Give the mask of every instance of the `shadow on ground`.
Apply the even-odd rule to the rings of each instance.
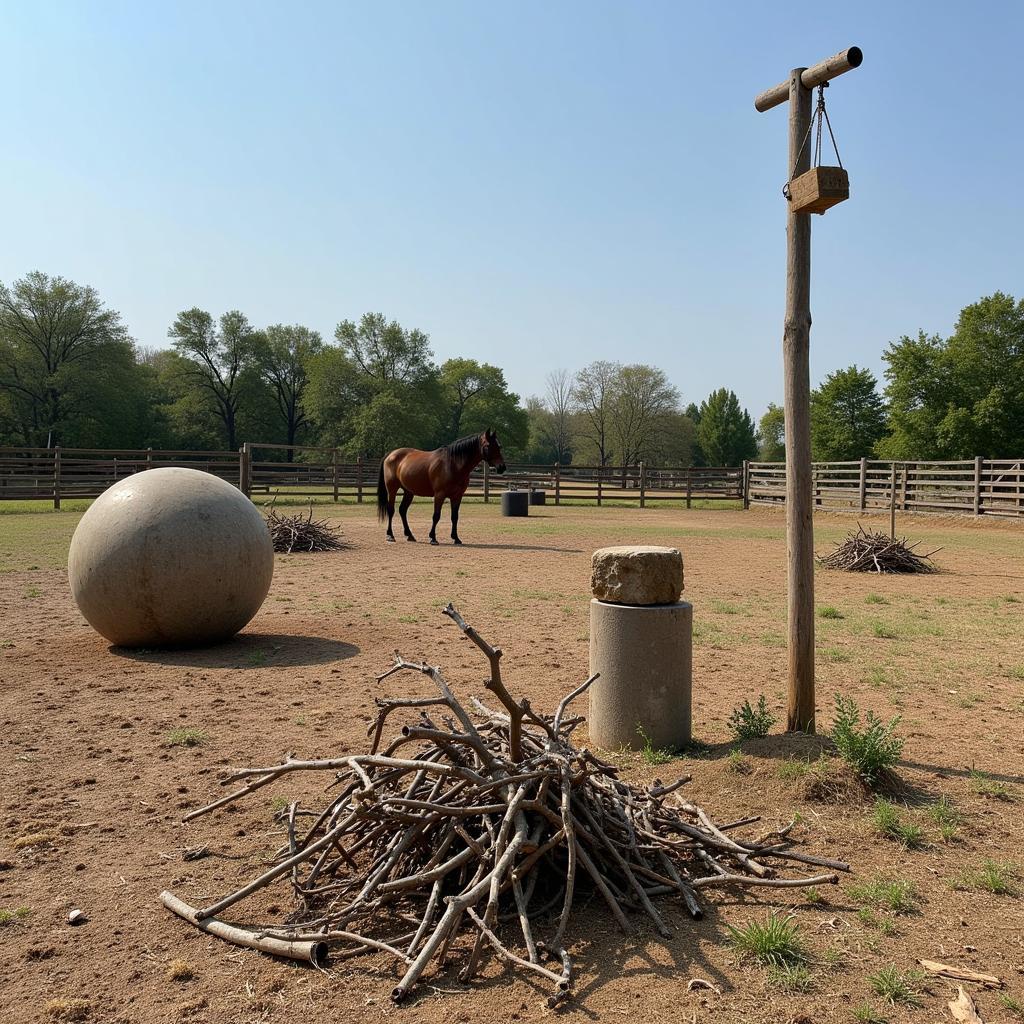
[[[151,649],[147,648],[132,649],[113,646],[109,648],[111,654],[128,659],[152,664],[215,668],[287,667],[322,664],[345,660],[358,654],[360,650],[356,645],[321,637],[270,633],[242,633],[223,643],[201,648]]]

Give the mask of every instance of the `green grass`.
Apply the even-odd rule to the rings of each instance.
[[[204,744],[208,739],[207,733],[200,729],[188,727],[180,727],[172,730],[168,733],[166,741],[169,746],[184,747],[194,747]]]
[[[1001,993],[999,998],[1001,1003],[1007,1010],[1020,1019],[1024,1020],[1024,1003],[1008,993]]]
[[[993,779],[986,773],[972,768],[969,775],[970,789],[974,794],[990,798],[1008,801],[1013,801],[1013,795],[1004,783]]]
[[[1018,873],[1015,865],[1011,863],[1003,863],[986,858],[978,868],[966,870],[951,881],[953,888],[960,890],[986,891],[995,895],[1015,895],[1018,889],[1014,883]]]
[[[894,640],[899,638],[900,634],[895,627],[879,621],[873,621],[870,627],[873,636],[882,639]]]
[[[727,756],[726,761],[726,768],[730,771],[739,774],[748,774],[752,771],[752,767],[748,758],[737,748],[731,750]]]
[[[865,596],[865,603],[877,605],[887,605],[891,602],[885,597],[876,593],[870,593]]]
[[[650,738],[638,722],[636,729],[637,733],[643,741],[643,746],[640,752],[644,761],[651,765],[663,765],[676,759],[676,754],[667,748],[655,748]]]
[[[30,908],[22,906],[12,909],[0,909],[0,926],[6,926],[19,923],[23,921],[30,916],[31,912]]]
[[[845,617],[839,609],[833,606],[828,605],[818,608],[818,616],[823,619],[839,620]]]
[[[942,795],[939,799],[930,805],[927,810],[927,814],[939,828],[941,837],[946,843],[956,836],[962,817],[957,808],[950,802],[946,796]]]
[[[247,660],[250,666],[257,667],[261,667],[267,665],[267,655],[265,651],[261,650],[256,650],[249,653]]]
[[[923,831],[918,825],[904,823],[899,811],[894,804],[883,798],[877,798],[872,811],[872,821],[876,832],[884,837],[898,842],[908,849],[920,846],[923,840]]]
[[[851,1012],[854,1019],[862,1024],[889,1024],[889,1019],[877,1011],[874,1007],[867,1003],[864,1003],[857,1007]]]
[[[895,878],[879,875],[868,881],[851,885],[846,888],[846,893],[852,900],[863,908],[870,907],[881,910],[887,910],[896,915],[904,915],[912,912],[916,905],[916,891],[913,883],[906,879]]]
[[[922,977],[916,972],[901,973],[894,965],[887,965],[868,977],[868,981],[874,993],[894,1006],[901,1004],[914,1007],[922,1005],[918,988]]]
[[[807,776],[811,769],[811,764],[809,760],[798,759],[794,758],[790,758],[779,763],[776,768],[776,773],[779,778],[784,781],[796,781]]]
[[[808,958],[807,951],[799,931],[799,925],[790,917],[783,917],[771,912],[763,922],[752,921],[742,928],[728,926],[730,944],[744,957],[749,957],[766,966],[782,968],[806,963]]]
[[[811,990],[814,981],[812,973],[806,965],[801,963],[788,963],[781,965],[772,964],[768,966],[767,975],[769,984],[785,992],[792,993],[805,993]]]

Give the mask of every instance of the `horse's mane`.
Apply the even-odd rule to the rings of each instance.
[[[472,434],[456,440],[445,446],[446,453],[450,459],[460,461],[478,453],[480,434]]]

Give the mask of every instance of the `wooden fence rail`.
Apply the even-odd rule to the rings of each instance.
[[[30,449],[0,448],[0,500],[51,500],[57,509],[65,498],[92,498],[123,477],[152,468],[181,466],[209,472],[230,481],[253,499],[296,498],[324,501],[354,500],[358,502],[375,501],[380,464],[379,460],[345,460],[335,448],[244,443],[238,452],[212,451],[193,452],[152,450]],[[638,504],[642,507],[675,501],[690,508],[694,502],[715,501],[744,502],[745,467],[647,467],[642,463],[634,466],[605,466],[509,464],[506,474],[498,475],[483,465],[471,477],[467,498],[488,501],[499,491],[509,489],[543,490],[552,505],[582,502]],[[283,461],[290,446],[292,461]]]
[[[865,459],[856,461],[814,463],[812,471],[813,502],[816,508],[862,511],[897,509],[904,511],[977,515],[1024,516],[1024,459],[986,459],[978,457],[971,460],[889,462]],[[763,505],[785,505],[786,466],[782,463],[750,463],[748,471],[747,503]]]

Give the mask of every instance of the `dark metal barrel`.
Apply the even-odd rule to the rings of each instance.
[[[502,516],[509,517],[523,517],[529,515],[530,495],[528,491],[517,491],[511,490],[501,493],[501,508]]]

